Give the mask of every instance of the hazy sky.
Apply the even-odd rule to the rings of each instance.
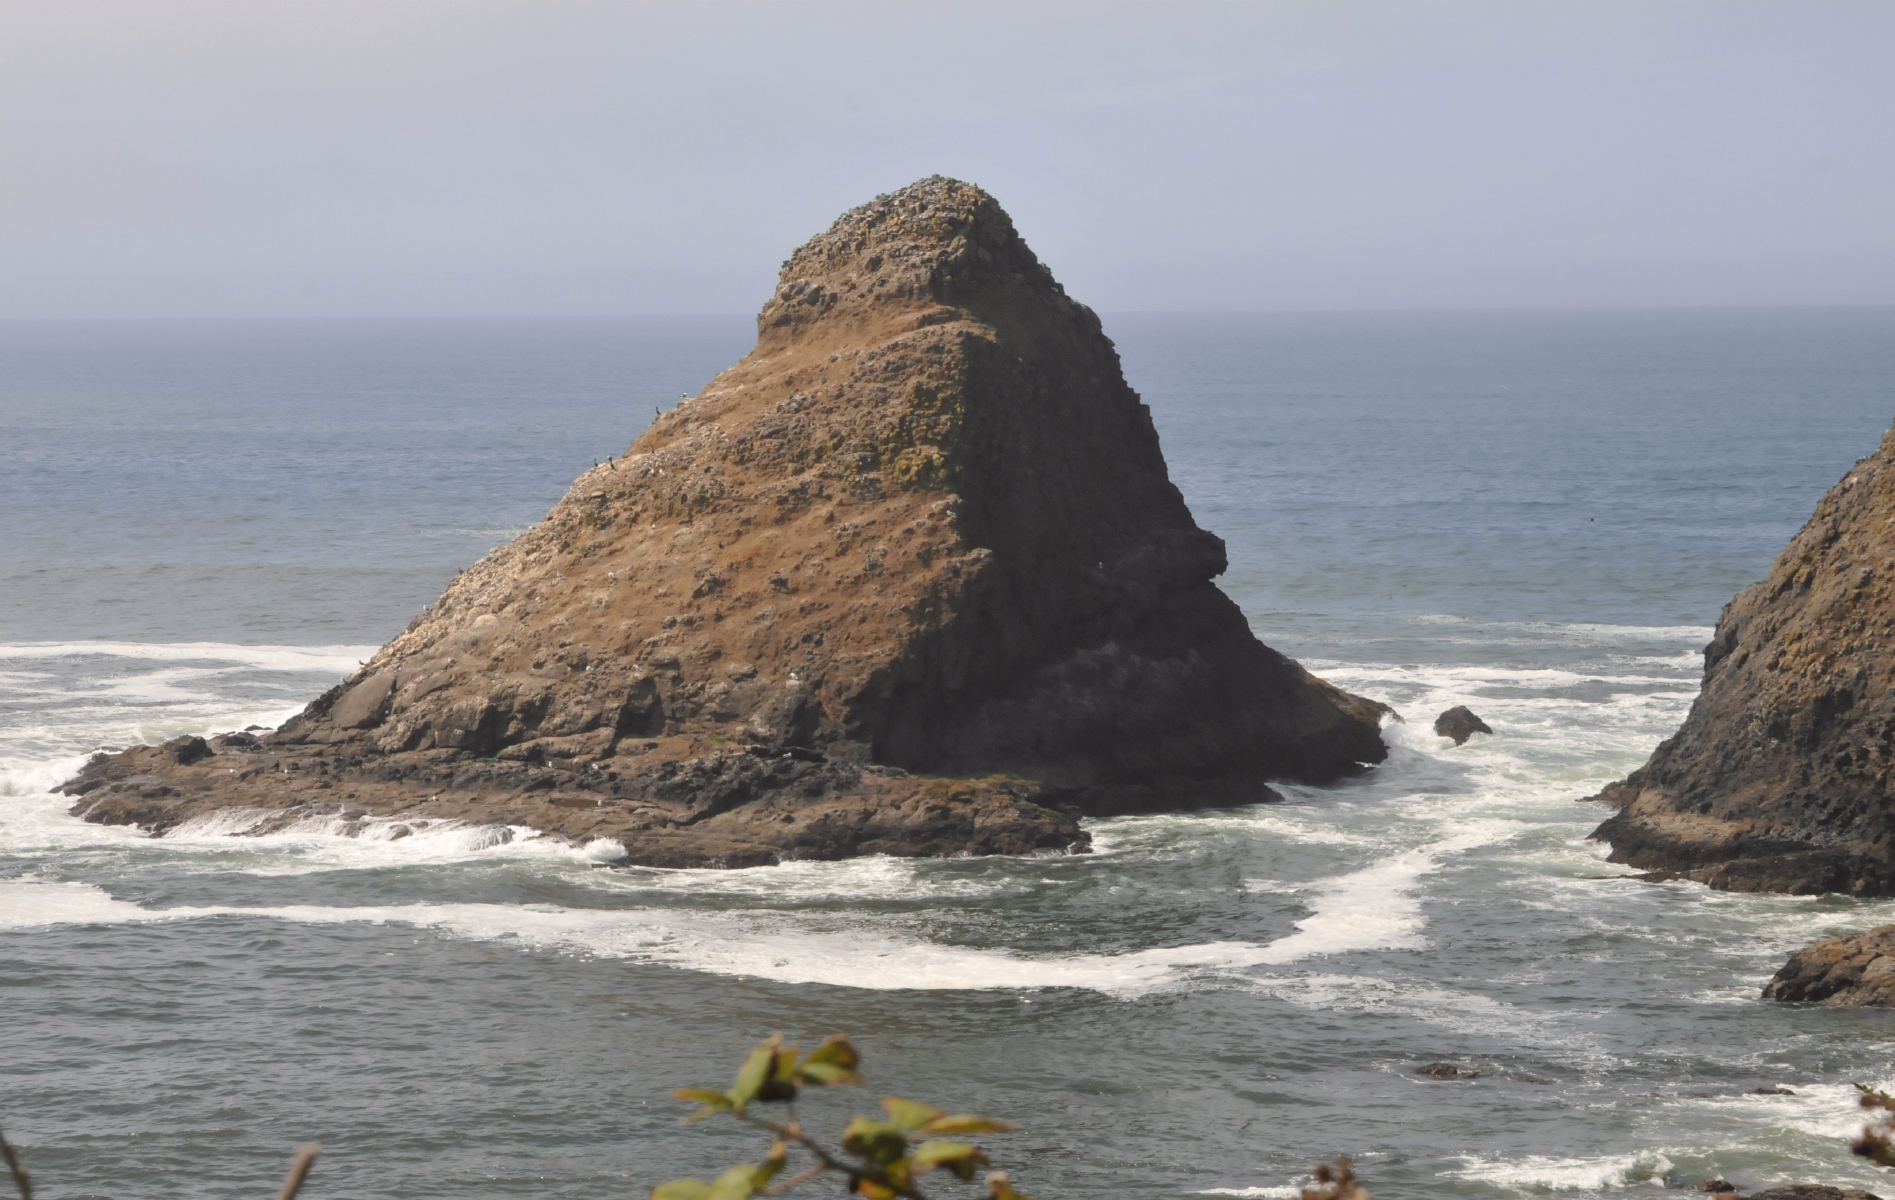
[[[0,1],[0,316],[753,313],[789,251],[849,206],[937,171],[990,189],[1073,294],[1102,310],[1895,303],[1895,0],[1492,0],[1258,0],[1244,4],[679,2],[669,3]]]

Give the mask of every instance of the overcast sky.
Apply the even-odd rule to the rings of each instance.
[[[737,313],[757,310],[787,253],[847,207],[936,171],[986,186],[1074,295],[1105,311],[1149,310],[1895,303],[1895,1],[1497,0],[1258,0],[1244,4],[695,2],[691,3],[120,2],[0,2],[0,316]]]

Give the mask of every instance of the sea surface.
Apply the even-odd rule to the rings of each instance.
[[[724,1084],[745,1046],[778,1029],[805,1043],[844,1030],[864,1049],[870,1088],[814,1097],[804,1116],[821,1127],[892,1092],[1013,1119],[1021,1131],[985,1140],[1022,1189],[1042,1199],[1292,1195],[1315,1163],[1350,1153],[1377,1200],[1656,1195],[1720,1175],[1749,1189],[1796,1181],[1895,1189],[1895,1179],[1849,1156],[1853,1082],[1895,1084],[1895,1013],[1765,1005],[1757,990],[1790,951],[1818,936],[1895,920],[1895,902],[1727,894],[1630,880],[1586,836],[1605,813],[1584,799],[1640,763],[1686,714],[1712,623],[1895,417],[1895,310],[1106,316],[1131,381],[1151,403],[1173,474],[1200,522],[1230,543],[1229,589],[1261,638],[1400,712],[1387,763],[1342,787],[1291,788],[1278,806],[1095,822],[1090,857],[797,863],[747,871],[614,871],[530,831],[444,827],[396,842],[344,837],[321,825],[258,840],[199,826],[162,839],[77,822],[48,790],[96,748],[280,721],[368,656],[466,564],[536,521],[575,477],[750,348],[749,319],[321,323],[0,323],[0,1126],[22,1148],[46,1198],[269,1196],[299,1143],[323,1144],[307,1197],[640,1197],[655,1183],[757,1155],[761,1142],[715,1121],[685,1128],[673,1086]],[[1465,702],[1496,729],[1458,749],[1429,732],[1435,714]],[[1441,1059],[1482,1073],[1469,1083],[1423,1080],[1414,1068]]]

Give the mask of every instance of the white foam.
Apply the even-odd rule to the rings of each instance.
[[[1242,1188],[1217,1188],[1201,1189],[1193,1194],[1265,1198],[1269,1200],[1295,1200],[1302,1195],[1303,1189],[1299,1187],[1285,1186],[1253,1186]]]
[[[359,645],[247,645],[215,642],[137,643],[96,640],[60,642],[0,643],[0,661],[65,658],[91,656],[151,661],[211,661],[270,671],[348,674],[372,656],[379,647]]]
[[[1450,838],[1386,857],[1362,869],[1305,886],[1314,897],[1311,914],[1295,923],[1297,932],[1269,944],[1259,963],[1284,964],[1315,956],[1378,949],[1411,949],[1425,946],[1418,888],[1423,877],[1439,868],[1443,856],[1507,840],[1524,828],[1518,821],[1484,820]]]
[[[1568,1191],[1598,1191],[1661,1180],[1674,1164],[1664,1153],[1654,1150],[1635,1154],[1588,1158],[1563,1158],[1532,1155],[1516,1158],[1461,1156],[1465,1168],[1449,1173],[1452,1177],[1474,1182],[1483,1182],[1525,1194]]]
[[[1447,626],[1468,626],[1492,633],[1510,632],[1540,638],[1617,644],[1630,640],[1689,640],[1708,641],[1715,631],[1713,626],[1685,625],[1647,626],[1586,622],[1520,622],[1498,621],[1447,614],[1429,614],[1412,618],[1416,624]]]
[[[34,794],[21,796],[0,795],[0,852],[12,856],[43,856],[105,845],[128,846],[146,842],[143,832],[132,826],[90,824],[68,814],[73,798],[61,795]]]
[[[70,924],[115,925],[149,919],[149,912],[137,905],[115,899],[101,889],[84,883],[17,880],[0,880],[0,930],[18,930]]]
[[[624,845],[613,839],[595,838],[578,847],[531,827],[441,819],[374,816],[348,820],[337,814],[305,817],[285,827],[265,833],[254,832],[278,814],[256,810],[222,810],[185,821],[162,836],[163,843],[201,851],[241,854],[250,860],[235,869],[252,875],[296,875],[327,871],[444,863],[496,856],[552,859],[589,863],[613,862],[624,856]]]
[[[158,742],[183,734],[207,735],[253,725],[272,727],[289,718],[331,681],[347,674],[375,652],[375,647],[351,645],[294,646],[215,643],[135,643],[96,641],[0,643],[0,697],[6,704],[0,722],[0,796],[42,793],[72,775],[88,753],[99,748]]]
[[[870,931],[817,929],[783,914],[756,912],[714,913],[655,908],[589,909],[489,904],[147,908],[115,900],[90,885],[56,885],[15,881],[0,884],[4,928],[190,920],[230,916],[266,917],[308,923],[399,923],[476,939],[510,941],[526,947],[637,959],[723,975],[758,977],[786,983],[818,983],[875,990],[1027,990],[1070,987],[1129,997],[1179,987],[1281,959],[1270,947],[1243,942],[1217,942],[1105,955],[1042,956],[905,941]]]
[[[827,930],[779,913],[709,913],[656,908],[550,909],[491,904],[268,908],[154,909],[100,902],[101,892],[71,892],[76,921],[150,921],[244,914],[308,922],[368,921],[404,923],[486,940],[514,940],[533,947],[637,958],[711,973],[875,989],[1029,989],[1069,987],[1130,996],[1228,976],[1235,972],[1357,950],[1419,946],[1420,918],[1411,894],[1415,881],[1434,868],[1443,854],[1496,840],[1506,823],[1491,824],[1314,886],[1319,898],[1293,934],[1268,944],[1224,941],[1104,955],[1043,956],[906,941],[863,929]],[[185,824],[163,840],[203,848],[296,848],[302,856],[259,868],[269,874],[374,864],[364,849],[408,862],[464,858],[502,845],[541,845],[564,856],[594,860],[619,848],[590,845],[578,851],[526,829],[443,822],[396,840],[393,817],[347,823],[338,817],[312,818],[263,837],[232,838],[254,828],[258,814],[220,813]],[[37,892],[29,924],[66,923],[57,902]],[[357,848],[343,860],[308,853],[347,841]],[[884,861],[871,867],[884,873],[913,870]]]
[[[976,860],[940,860],[901,858],[879,855],[835,861],[791,860],[778,865],[736,869],[643,869],[633,872],[607,872],[594,875],[589,882],[610,890],[643,890],[706,896],[732,896],[788,903],[851,901],[988,899],[1036,886],[1056,886],[1076,881],[1077,876],[1025,875],[1014,869],[1018,859],[996,868]],[[1044,862],[1084,870],[1092,862],[1092,856],[1077,856]]]

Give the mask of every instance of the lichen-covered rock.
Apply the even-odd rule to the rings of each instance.
[[[1197,527],[1167,473],[1149,411],[1128,386],[1095,314],[1066,296],[989,195],[936,177],[851,211],[790,257],[750,355],[652,426],[623,457],[585,473],[542,523],[476,564],[357,673],[271,735],[218,740],[213,758],[159,762],[143,749],[100,760],[65,786],[86,818],[165,828],[209,810],[257,809],[261,826],[343,805],[369,813],[503,822],[622,841],[634,862],[738,864],[854,854],[1016,853],[1084,846],[1075,816],[1266,800],[1269,779],[1328,782],[1384,757],[1378,704],[1335,689],[1260,643],[1212,579],[1226,568],[1222,541]]]
[[[1814,1002],[1835,1007],[1895,1007],[1895,925],[1882,925],[1860,934],[1822,939],[1794,954],[1764,987],[1761,998],[1789,1002]]]
[[[1705,651],[1704,687],[1680,731],[1659,746],[1645,765],[1597,797],[1620,809],[1593,833],[1613,846],[1610,860],[1685,877],[1730,890],[1895,896],[1895,775],[1895,572],[1895,430],[1858,464],[1826,496],[1762,581],[1744,590],[1727,606]]]

